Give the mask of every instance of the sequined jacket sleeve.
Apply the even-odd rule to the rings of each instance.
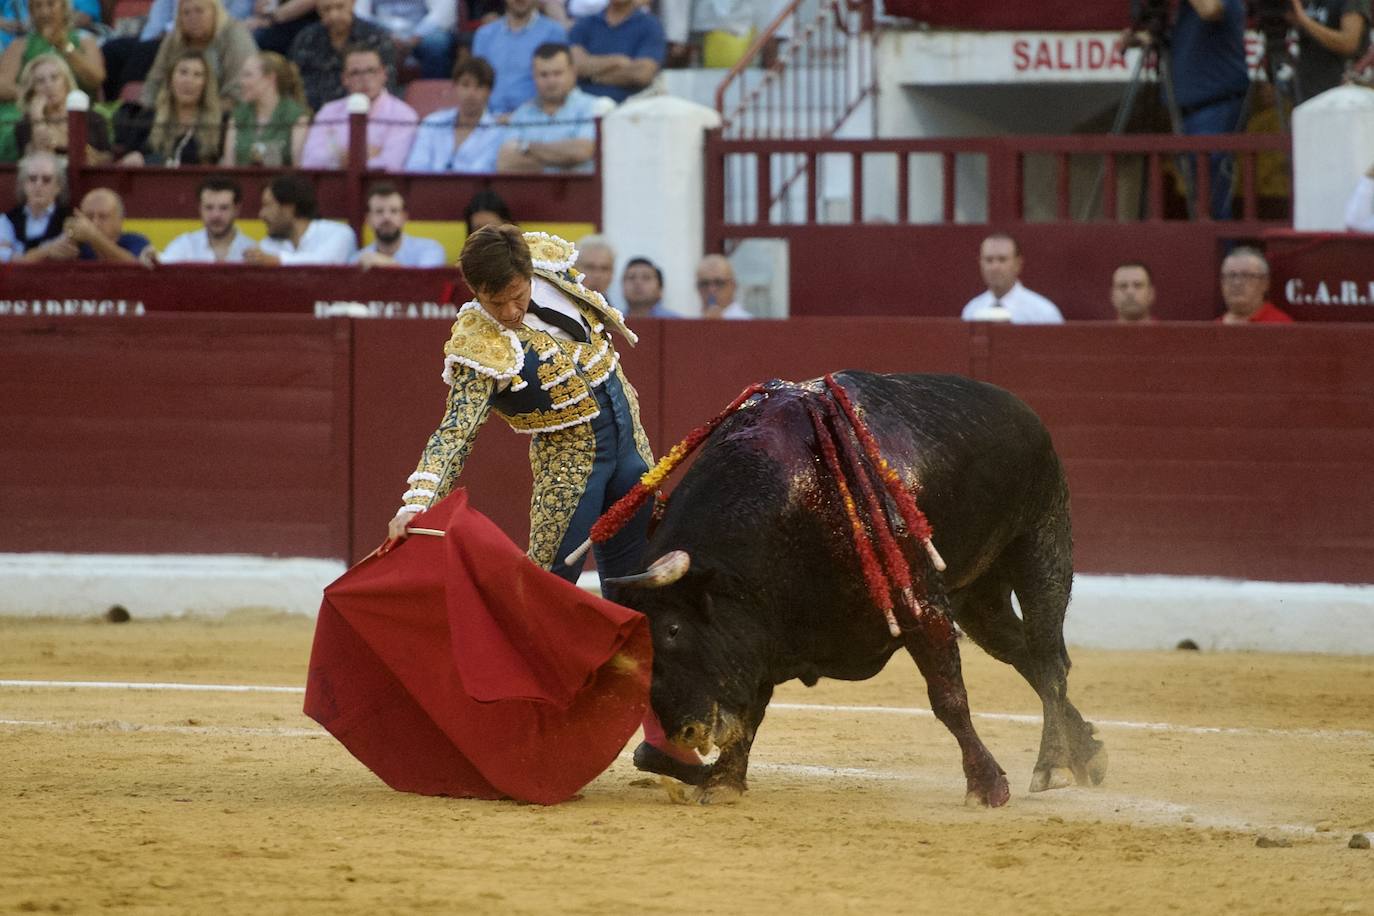
[[[449,493],[462,470],[478,431],[490,412],[490,401],[497,383],[490,377],[456,365],[452,374],[452,381],[443,418],[427,443],[415,471],[408,479],[409,487],[403,497],[404,507],[413,507],[413,511],[423,510]]]

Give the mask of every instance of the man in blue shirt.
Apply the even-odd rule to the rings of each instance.
[[[1249,84],[1244,45],[1245,11],[1243,0],[1185,0],[1180,6],[1172,37],[1173,83],[1184,135],[1206,135],[1236,132],[1242,128],[1242,111]],[[1212,217],[1219,219],[1230,219],[1233,164],[1233,156],[1213,153],[1209,168]]]
[[[591,172],[595,153],[595,120],[600,105],[609,104],[578,89],[569,46],[550,42],[536,49],[532,66],[533,78],[537,88],[537,97],[520,106],[510,117],[507,139],[502,145],[497,162],[499,172]]]
[[[141,234],[123,231],[124,209],[122,201],[113,190],[97,188],[85,194],[78,211],[67,222],[66,235],[78,245],[77,259],[132,263],[136,262],[140,253],[149,245],[149,240]]]
[[[535,49],[547,43],[562,43],[568,39],[564,27],[535,11],[536,0],[506,0],[506,13],[502,18],[480,27],[474,35],[472,53],[488,61],[495,71],[495,83],[488,105],[490,111],[497,115],[511,112],[535,96],[535,87],[531,72],[531,64]]]
[[[602,12],[578,18],[569,37],[580,89],[591,94],[609,97],[618,103],[649,85],[658,73],[666,55],[666,40],[662,26],[656,18],[636,0],[611,0]]]
[[[375,237],[375,241],[362,249],[352,257],[352,262],[367,267],[387,266],[398,267],[443,267],[446,259],[442,244],[435,240],[407,235],[403,231],[408,219],[404,198],[394,185],[382,181],[369,190],[367,204],[367,221]]]

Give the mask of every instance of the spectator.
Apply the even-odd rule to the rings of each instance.
[[[402,171],[414,139],[418,117],[412,108],[386,91],[386,74],[381,55],[371,47],[350,48],[345,54],[344,82],[349,92],[365,96],[368,101],[366,154],[368,169]],[[307,168],[342,168],[347,160],[349,139],[348,98],[341,98],[327,104],[321,109],[309,131],[300,160],[301,166]]]
[[[597,108],[596,98],[577,89],[569,48],[562,44],[545,44],[536,49],[532,67],[537,90],[536,98],[524,103],[510,116],[510,129],[498,155],[498,170],[514,172],[543,172],[592,171],[595,152],[595,119]]]
[[[29,6],[31,23],[29,32],[13,40],[0,56],[0,101],[13,102],[19,95],[18,79],[24,66],[40,54],[54,52],[69,66],[82,90],[95,96],[105,78],[104,60],[95,38],[79,30],[74,24],[74,14],[69,0],[30,0]]]
[[[123,166],[160,165],[171,167],[216,163],[220,158],[225,119],[220,106],[220,98],[213,69],[200,51],[187,50],[182,52],[173,65],[171,77],[159,91],[149,132],[137,148],[128,152],[119,161]]]
[[[662,28],[657,19],[636,0],[611,0],[603,12],[578,18],[569,35],[579,88],[590,94],[609,97],[618,103],[649,85],[659,72],[666,56],[666,42]]]
[[[1223,261],[1221,272],[1221,289],[1226,311],[1217,321],[1228,324],[1251,323],[1290,323],[1294,320],[1267,300],[1270,280],[1270,270],[1267,261],[1261,252],[1253,247],[1236,247]]]
[[[627,307],[626,319],[647,318],[678,318],[683,317],[663,306],[662,302],[663,280],[662,272],[649,258],[637,257],[628,261],[621,279],[621,287]]]
[[[61,57],[53,53],[45,53],[34,57],[24,69],[20,78],[20,106],[24,117],[14,128],[15,143],[20,154],[43,149],[64,156],[68,151],[68,123],[67,96],[76,86],[73,74]],[[91,164],[103,164],[109,160],[111,144],[108,121],[95,110],[86,112],[87,130],[87,161]]]
[[[126,83],[145,80],[152,67],[162,41],[174,26],[177,0],[155,0],[149,10],[141,32],[136,36],[109,38],[101,45],[106,67],[104,99],[111,100],[118,99]],[[253,14],[253,0],[224,0],[224,6],[232,19],[243,21]]]
[[[253,55],[244,63],[239,80],[242,101],[234,108],[226,134],[221,164],[227,166],[291,166],[299,162],[310,122],[310,112],[305,103],[302,83],[296,66],[276,52],[265,51]]]
[[[429,268],[444,266],[447,260],[442,244],[432,239],[406,235],[403,230],[408,220],[405,200],[395,186],[384,182],[373,186],[369,191],[367,205],[367,221],[376,239],[352,257],[352,261],[368,268],[380,266]]]
[[[420,69],[421,77],[427,79],[446,79],[453,71],[456,40],[455,30],[457,6],[455,0],[357,0],[354,10],[356,15],[387,30],[399,48],[398,63],[413,56]]]
[[[464,209],[464,219],[468,235],[487,225],[515,224],[508,206],[502,197],[491,189],[485,189],[474,194]]]
[[[615,251],[604,235],[591,235],[583,238],[577,243],[578,257],[574,267],[584,275],[581,282],[583,286],[605,295],[613,282],[614,274]]]
[[[201,229],[179,235],[171,241],[161,255],[154,255],[153,259],[166,263],[243,263],[245,251],[256,243],[236,226],[240,213],[242,190],[237,181],[225,176],[210,176],[202,181],[198,190],[199,213],[202,224]]]
[[[503,17],[479,28],[474,36],[472,54],[489,61],[495,73],[494,87],[489,104],[490,110],[496,115],[508,114],[534,98],[536,91],[531,65],[536,50],[548,44],[567,42],[567,32],[563,26],[535,11],[536,0],[506,0],[506,11]]]
[[[1371,21],[1371,0],[1290,0],[1292,7],[1291,19],[1298,33],[1298,54],[1295,71],[1298,102],[1304,101],[1342,84],[1347,64],[1358,58],[1368,46]]]
[[[1155,300],[1155,290],[1150,269],[1142,262],[1133,261],[1120,264],[1112,274],[1111,302],[1119,323],[1153,322],[1152,308]]]
[[[317,0],[255,0],[252,15],[247,22],[259,49],[286,55],[296,38],[308,28],[321,22],[323,17],[319,10]]]
[[[220,94],[237,102],[239,96],[239,76],[244,62],[258,50],[246,26],[231,17],[219,0],[179,0],[174,28],[162,41],[140,96],[140,103],[146,108],[153,108],[173,68],[186,51],[201,51],[212,72]]]
[[[65,234],[78,248],[77,259],[121,263],[135,262],[150,241],[143,235],[122,230],[125,214],[122,199],[114,191],[104,188],[96,188],[86,194],[77,212],[66,221]]]
[[[1017,242],[1010,234],[994,233],[983,240],[980,249],[979,261],[980,271],[987,290],[967,303],[960,316],[966,321],[1000,321],[1025,324],[1044,324],[1063,323],[1064,319],[1058,308],[1046,298],[1027,289],[1018,281],[1024,262]]]
[[[1374,232],[1374,165],[1359,179],[1345,210],[1345,225],[1347,230],[1358,232]]]
[[[433,112],[421,122],[405,168],[408,172],[444,172],[489,173],[495,171],[498,152],[503,138],[503,130],[487,108],[494,81],[494,73],[490,64],[482,58],[469,56],[459,63],[453,73],[456,107]]]
[[[291,44],[288,57],[299,69],[309,107],[317,112],[328,102],[341,98],[346,92],[342,79],[345,50],[352,48],[371,48],[377,52],[386,68],[386,82],[389,87],[396,87],[394,44],[385,30],[373,24],[354,17],[351,0],[318,0],[319,21],[303,29]]]
[[[277,175],[262,192],[260,216],[266,227],[268,237],[259,245],[245,250],[244,259],[246,263],[262,266],[289,265],[347,265],[357,249],[356,239],[352,229],[343,223],[317,218],[316,196],[310,183],[298,174]]]
[[[1245,53],[1244,36],[1246,14],[1243,0],[1182,0],[1172,35],[1173,86],[1182,121],[1183,133],[1189,135],[1214,135],[1240,131],[1244,125],[1243,110],[1249,84]],[[1214,219],[1231,218],[1232,182],[1234,159],[1230,154],[1209,154],[1210,206]]]
[[[753,319],[752,315],[736,301],[737,286],[733,268],[729,260],[720,254],[708,254],[699,263],[696,273],[696,285],[702,308],[701,317],[707,319]]]
[[[63,232],[66,221],[73,211],[64,204],[64,175],[54,154],[47,151],[36,151],[28,154],[18,162],[16,192],[17,205],[0,217],[0,262],[74,258],[77,250]]]

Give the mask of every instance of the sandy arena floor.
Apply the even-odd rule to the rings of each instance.
[[[573,802],[555,808],[402,795],[389,790],[299,712],[313,620],[243,614],[221,621],[68,622],[0,619],[0,679],[149,682],[297,687],[276,693],[0,685],[0,912],[303,913],[997,913],[1374,913],[1374,851],[1346,848],[1353,832],[1374,831],[1374,659],[1236,654],[1077,652],[1070,684],[1075,701],[1106,739],[1112,762],[1104,787],[1026,794],[1039,735],[1038,702],[1016,674],[966,645],[965,671],[979,732],[1012,778],[1013,802],[998,811],[965,808],[956,744],[927,713],[923,683],[904,655],[872,682],[782,688],[756,743],[750,791],[738,807],[675,807],[623,757]]]

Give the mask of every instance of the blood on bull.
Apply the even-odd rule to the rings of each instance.
[[[1006,775],[972,728],[954,624],[994,657],[1015,667],[1041,698],[1045,723],[1030,791],[1102,782],[1108,761],[1104,747],[1067,697],[1069,659],[1062,632],[1073,577],[1068,485],[1048,432],[1030,408],[1004,389],[956,376],[887,375],[850,371],[803,383],[772,382],[759,386],[714,429],[671,499],[648,548],[655,560],[644,573],[615,580],[625,601],[649,617],[655,646],[651,702],[669,737],[682,746],[721,751],[715,763],[688,767],[645,745],[636,754],[636,765],[693,784],[696,801],[735,801],[745,790],[749,755],[775,686],[797,678],[810,687],[822,677],[861,681],[877,674],[900,647],[909,653],[924,676],[933,712],[959,742],[969,801],[997,807],[1010,798]],[[919,533],[884,481],[884,473],[920,503]],[[904,568],[910,572],[905,603],[875,587],[876,577],[895,593]],[[922,545],[922,534],[932,532],[939,552]]]

